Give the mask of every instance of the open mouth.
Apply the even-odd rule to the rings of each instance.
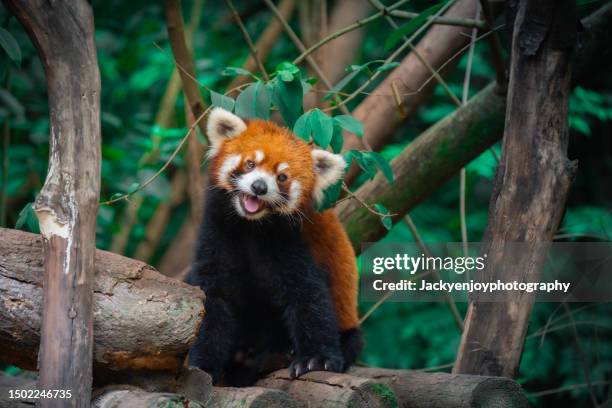
[[[241,206],[245,212],[245,213],[249,215],[253,215],[258,213],[262,211],[266,206],[264,201],[255,196],[244,193],[239,193],[239,199]]]

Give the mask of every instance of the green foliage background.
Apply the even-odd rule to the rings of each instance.
[[[93,1],[96,29],[96,40],[102,83],[102,134],[103,138],[102,199],[132,191],[166,161],[186,132],[183,96],[176,99],[174,127],[165,130],[155,125],[154,118],[173,67],[162,6],[154,1]],[[8,168],[0,166],[0,184],[3,198],[0,202],[0,225],[38,232],[38,225],[30,207],[46,176],[49,126],[44,72],[26,33],[5,8],[0,6],[0,46],[0,127],[3,135],[10,134],[10,146],[2,148],[0,158],[8,157]],[[575,339],[569,317],[557,304],[536,304],[524,352],[519,380],[529,393],[588,382],[600,383],[612,380],[612,320],[609,304],[570,305],[577,323]],[[592,78],[587,85],[573,90],[570,108],[571,138],[569,156],[579,160],[580,168],[557,240],[574,241],[609,241],[612,230],[610,175],[612,168],[612,83],[609,77]],[[461,335],[444,303],[386,303],[364,323],[367,343],[362,359],[365,365],[450,371]],[[232,77],[224,75],[225,68],[241,66],[249,51],[239,30],[230,20],[223,2],[206,2],[201,23],[194,38],[195,66],[205,100],[230,103],[220,97]],[[456,177],[410,213],[425,242],[460,242],[459,181]],[[467,222],[470,241],[480,240],[486,224],[489,196],[497,163],[493,151],[487,151],[467,166]],[[384,45],[393,31],[384,20],[368,25],[362,46],[341,87],[346,93],[356,89],[388,54]],[[385,160],[391,160],[423,130],[457,109],[439,85],[430,101],[398,131],[392,143],[380,153]],[[184,155],[177,156],[169,170],[138,194],[144,198],[124,253],[130,257],[144,237],[145,228],[159,204],[168,199],[170,192],[169,175],[185,167]],[[126,202],[120,202],[99,208],[96,245],[106,250],[122,225]],[[495,78],[486,42],[478,42],[475,50],[470,96]],[[588,386],[531,398],[539,406],[591,406]],[[175,208],[152,263],[158,262],[189,212],[186,202]],[[280,38],[265,64],[272,73],[280,62],[293,60],[299,54],[286,36]],[[461,96],[466,62],[465,55],[446,78],[455,95]],[[254,37],[268,24],[271,15],[263,7],[246,20],[247,29]],[[394,225],[385,240],[414,241],[405,223]],[[593,393],[600,402],[610,397],[610,384],[593,386]],[[413,1],[404,9],[420,12],[428,8],[429,1]],[[604,2],[591,0],[580,6],[584,15]],[[551,319],[551,330],[544,338],[533,335]],[[235,1],[238,9],[252,8],[252,1]],[[184,2],[185,18],[188,22],[191,2]],[[348,105],[351,109],[363,99],[363,94]],[[369,173],[384,169],[384,163],[369,169]],[[318,144],[333,143],[333,134],[328,141],[315,140]],[[501,148],[498,144],[491,149],[499,156]],[[363,314],[372,304],[361,304]],[[302,111],[290,113],[296,120]],[[302,122],[300,132],[309,133]],[[365,167],[373,161],[363,159]],[[467,306],[460,304],[462,314]]]

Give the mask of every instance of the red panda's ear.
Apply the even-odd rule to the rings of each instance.
[[[328,187],[334,184],[340,180],[346,167],[346,163],[343,156],[319,149],[313,149],[311,154],[313,159],[316,176],[314,191],[314,197],[319,203],[324,197],[324,190]]]
[[[207,135],[210,142],[213,147],[217,146],[226,138],[236,137],[246,130],[247,127],[245,123],[242,119],[228,111],[221,108],[214,108],[209,115],[207,125]]]

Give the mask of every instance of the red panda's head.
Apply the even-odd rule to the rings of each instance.
[[[314,149],[297,137],[289,130],[268,121],[252,120],[246,123],[236,115],[220,108],[215,108],[209,115],[207,131],[211,146],[210,157],[211,181],[216,188],[221,188],[229,193],[235,210],[239,215],[248,219],[259,219],[271,213],[291,215],[299,212],[319,201],[323,198],[323,191],[341,178],[346,165],[342,156],[318,149]]]

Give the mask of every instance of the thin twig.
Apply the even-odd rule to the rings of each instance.
[[[403,35],[403,40],[408,43],[408,45],[411,51],[432,74],[437,81],[443,88],[450,98],[460,107],[461,103],[441,76],[421,54],[413,44],[411,39]],[[368,0],[374,7],[384,13],[384,5],[378,0]],[[391,27],[398,30],[399,27],[392,18],[388,15],[386,15],[385,18]]]
[[[399,47],[384,61],[383,65],[391,63],[409,47],[410,47],[412,41],[425,30],[429,27],[430,23],[426,22],[410,36],[409,41],[405,42]],[[381,75],[381,70],[375,73],[355,91],[335,106],[325,110],[332,110],[337,108],[341,108],[357,96],[374,81]],[[447,10],[454,2],[450,1],[441,8],[434,16],[438,16]]]
[[[463,251],[464,256],[468,257],[468,237],[466,215],[466,168],[462,167],[460,171],[460,197],[459,201],[460,213],[460,226]],[[468,101],[470,84],[475,46],[477,34],[477,29],[472,29],[470,43],[470,47],[468,51],[468,55],[466,69],[464,79],[462,97],[462,105],[465,105]],[[477,10],[476,15],[476,19],[479,19],[480,14],[480,10]]]
[[[428,20],[431,20],[432,24],[443,25],[460,26],[485,30],[489,28],[487,24],[477,19],[461,18],[452,18],[443,16],[437,17],[439,18],[428,17]],[[401,10],[393,10],[386,13],[393,17],[401,18],[406,19],[411,19],[419,16],[419,13],[410,12]]]
[[[591,371],[586,361],[586,358],[580,341],[575,319],[574,318],[573,313],[567,303],[563,301],[563,306],[569,318],[571,325],[573,338],[578,356],[580,360],[585,380],[588,385],[589,396],[594,407],[598,407],[599,403],[595,395],[592,384]]]
[[[167,169],[170,164],[182,149],[191,135],[195,134],[194,129],[199,126],[200,121],[205,117],[212,108],[213,107],[208,107],[193,123],[189,128],[186,133],[168,159],[156,173],[151,176],[136,189],[130,193],[124,194],[116,198],[106,201],[100,203],[100,205],[108,205],[119,201],[128,199],[132,195],[144,189],[150,184],[161,174]],[[244,84],[225,93],[228,94],[236,90],[243,88],[249,84]]]
[[[305,53],[306,48],[302,42],[271,0],[263,0],[281,23],[287,34],[294,43],[300,52]],[[306,61],[324,84],[329,91],[333,86],[327,78],[325,74],[314,59],[309,55],[306,56]],[[341,109],[344,114],[350,115],[350,111],[343,105]]]
[[[389,298],[396,292],[390,290],[385,293],[360,319],[359,322],[360,326]],[[431,269],[430,271],[424,272],[419,274],[412,275],[404,281],[409,282],[424,278],[428,276],[434,272]]]
[[[310,47],[293,61],[294,64],[298,64],[308,55],[315,51],[322,46],[344,34],[362,27],[386,15],[390,15],[394,17],[403,18],[414,18],[419,14],[400,10],[395,10],[410,0],[401,0],[389,7],[385,7],[383,11],[379,11],[365,18],[359,20],[329,35]],[[476,27],[480,29],[486,29],[487,25],[480,21],[468,19],[450,18],[442,16],[430,16],[426,21],[432,24],[472,27]]]
[[[412,234],[415,241],[423,253],[427,257],[431,259],[432,255],[428,248],[425,244],[420,235],[417,228],[409,214],[406,214],[404,218],[405,222]],[[455,303],[450,294],[445,290],[444,293],[445,300],[448,305],[454,320],[461,332],[463,332],[464,328],[464,321]],[[441,280],[439,273],[436,269],[432,271],[435,280]]]
[[[541,397],[558,393],[570,391],[577,389],[588,387],[597,386],[604,386],[612,384],[612,381],[597,381],[590,384],[585,383],[566,385],[561,387],[527,394],[531,397]]]
[[[365,208],[371,213],[382,218],[392,217],[398,214],[385,214],[380,212],[373,209],[373,205],[368,203],[364,201],[350,190],[347,185],[346,185],[343,181],[342,186],[343,191],[348,195],[346,196],[356,200]]]
[[[383,11],[379,11],[371,16],[361,19],[350,25],[331,34],[314,44],[304,51],[298,57],[293,60],[293,64],[298,64],[304,60],[309,55],[324,45],[346,33],[353,31],[362,27],[367,24],[376,20],[384,15]],[[392,11],[411,0],[401,0],[386,9]]]
[[[258,51],[255,46],[249,34],[240,17],[231,0],[225,0],[226,4],[230,9],[233,15],[235,20],[239,27],[249,47],[251,53],[264,79],[267,81],[269,78],[268,74],[260,58],[259,59]]]

